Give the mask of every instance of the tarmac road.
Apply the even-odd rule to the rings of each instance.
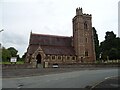
[[[116,77],[111,77],[105,78],[105,80],[100,82],[92,87],[91,86],[91,90],[97,90],[98,88],[102,88],[106,89],[109,88],[107,89],[118,90],[120,87],[120,82],[119,84],[120,78],[120,76]]]
[[[51,74],[39,76],[24,77],[16,78],[3,78],[2,82],[3,84],[2,83],[2,88],[85,88],[87,86],[93,86],[97,84],[95,83],[98,83],[104,80],[105,78],[113,76],[118,76],[118,68],[107,68],[105,69],[98,69],[94,70],[96,69],[90,70],[81,70],[69,72],[65,72],[56,74]]]

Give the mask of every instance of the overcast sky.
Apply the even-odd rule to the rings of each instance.
[[[83,9],[83,13],[93,14],[92,15],[92,26],[96,28],[99,38],[100,42],[104,40],[105,32],[108,31],[114,31],[114,32],[118,37],[118,1],[120,0],[1,0],[0,3],[0,29],[4,29],[4,31],[0,33],[0,39],[2,35],[2,40],[1,42],[3,46],[7,48],[12,46],[16,48],[19,52],[20,55],[23,55],[26,51],[28,46],[31,29],[33,33],[34,33],[58,35],[68,36],[72,36],[72,18],[75,16],[77,7],[82,7]]]

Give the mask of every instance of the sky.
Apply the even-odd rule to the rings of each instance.
[[[5,48],[11,47],[15,47],[18,51],[20,53],[17,53],[21,56],[27,51],[28,43],[29,45],[30,32],[44,34],[56,35],[65,36],[72,36],[72,18],[75,16],[76,12],[76,8],[81,7],[83,8],[83,13],[92,14],[92,26],[96,28],[99,40],[101,42],[103,41],[105,36],[105,32],[109,31],[113,31],[118,37],[118,3],[120,0],[1,0],[0,3],[0,30],[3,29],[5,30],[2,32],[0,32],[0,43],[2,43],[2,46],[7,47]]]

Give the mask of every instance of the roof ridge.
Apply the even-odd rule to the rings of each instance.
[[[45,45],[33,44],[28,44],[30,45],[34,45],[44,47],[44,46],[47,47],[69,47],[67,48],[72,47],[73,48],[72,44],[71,46],[66,46],[62,45],[64,46],[54,45]]]
[[[36,35],[43,36],[56,37],[67,38],[71,38],[73,36],[66,36],[54,35],[46,34],[42,34],[32,33],[32,35]]]
[[[67,48],[72,47],[74,46],[70,45],[72,46],[65,46],[53,45],[40,45],[41,47],[45,47],[43,46],[48,47],[69,47]]]

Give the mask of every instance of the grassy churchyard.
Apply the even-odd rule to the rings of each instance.
[[[99,60],[98,60],[94,63],[120,63],[120,60],[104,60],[106,61],[102,60],[101,61]]]
[[[103,63],[120,63],[120,60],[107,60]]]

